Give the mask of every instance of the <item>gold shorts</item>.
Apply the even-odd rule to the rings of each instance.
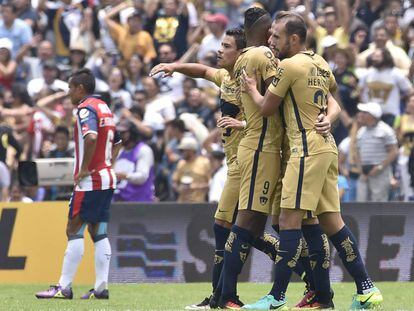
[[[338,156],[334,153],[323,153],[300,158],[291,157],[288,163],[285,175],[283,179],[283,185],[281,201],[281,207],[289,209],[298,209],[310,211],[316,216],[326,212],[340,212],[340,205],[338,187]]]
[[[269,215],[271,214],[273,200],[277,181],[280,174],[280,153],[261,152],[241,146],[239,146],[237,158],[238,160],[240,171],[240,183],[239,210],[252,210]]]
[[[233,223],[237,214],[237,210],[239,197],[240,187],[240,174],[237,159],[228,164],[227,178],[221,195],[215,215],[215,219],[222,220],[231,223]]]

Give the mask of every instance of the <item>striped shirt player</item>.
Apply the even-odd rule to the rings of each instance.
[[[113,192],[116,187],[116,178],[114,170],[112,168],[112,146],[121,142],[119,137],[116,133],[116,129],[111,110],[105,102],[95,96],[88,96],[79,103],[76,119],[76,123],[74,132],[75,148],[75,164],[74,175],[76,176],[79,172],[82,164],[84,152],[84,138],[89,134],[93,133],[97,135],[97,139],[96,148],[91,161],[88,167],[90,174],[79,181],[75,188],[70,204],[70,218],[79,214],[83,220],[93,223],[104,221],[107,222],[109,217],[108,212]],[[102,204],[99,208],[98,201]],[[89,202],[94,203],[89,206]]]
[[[36,293],[36,298],[49,299],[73,299],[72,283],[84,252],[84,233],[86,226],[94,243],[95,256],[95,271],[96,277],[94,287],[80,298],[85,299],[109,299],[108,282],[109,269],[111,254],[111,247],[107,235],[107,225],[109,218],[109,210],[116,183],[116,179],[112,166],[113,159],[117,157],[121,140],[116,132],[112,113],[106,103],[98,97],[93,95],[95,88],[95,78],[89,69],[81,69],[73,74],[69,81],[69,90],[68,94],[73,105],[77,107],[76,122],[74,131],[75,149],[75,166],[74,173],[75,187],[69,205],[70,209],[66,231],[68,242],[64,256],[61,275],[57,285],[53,285],[47,290]]]

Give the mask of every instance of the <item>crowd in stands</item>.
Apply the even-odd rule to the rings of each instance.
[[[160,62],[197,62],[215,67],[217,62],[217,51],[226,29],[243,25],[243,12],[252,5],[263,7],[273,15],[280,10],[292,10],[302,15],[308,24],[308,47],[323,55],[332,68],[338,84],[338,93],[343,109],[339,122],[333,126],[333,133],[339,148],[339,187],[343,201],[365,201],[414,200],[414,84],[414,1],[404,0],[130,0],[65,0],[59,1],[31,0],[1,0],[0,33],[0,183],[2,201],[35,201],[68,199],[72,187],[20,187],[16,174],[18,161],[45,158],[73,157],[73,128],[75,108],[67,97],[68,80],[72,73],[83,67],[91,69],[96,77],[96,91],[110,106],[123,139],[123,150],[115,164],[119,187],[115,201],[166,201],[193,202],[218,201],[226,175],[225,159],[216,122],[220,114],[218,103],[219,89],[212,83],[175,73],[170,77],[148,76],[149,70]]]

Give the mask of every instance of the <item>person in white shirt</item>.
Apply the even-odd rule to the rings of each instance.
[[[382,119],[392,127],[395,117],[401,114],[400,104],[401,98],[409,93],[412,89],[411,84],[407,78],[399,69],[394,66],[394,62],[390,53],[386,48],[380,48],[375,50],[370,57],[370,62],[372,65],[365,74],[360,77],[359,84],[361,91],[361,98],[363,102],[376,102],[381,104],[383,115]]]
[[[144,123],[148,125],[155,131],[159,130],[164,129],[166,122],[173,120],[176,116],[175,108],[171,97],[160,93],[160,88],[157,80],[151,77],[144,77],[142,81],[145,91],[147,95],[147,102],[145,108]]]
[[[212,168],[213,172],[213,176],[210,182],[209,192],[208,196],[209,198],[209,202],[215,202],[215,203],[219,202],[227,177],[227,166],[224,160],[225,156],[223,150],[215,150],[210,153],[210,161]]]
[[[69,88],[67,82],[57,79],[59,71],[56,63],[52,60],[47,60],[43,65],[42,78],[35,78],[29,81],[27,85],[27,91],[30,96],[36,98],[43,90],[48,89],[55,91],[63,91],[68,92]]]
[[[158,82],[160,89],[161,94],[165,96],[170,97],[174,102],[182,99],[184,95],[183,94],[183,82],[185,78],[183,74],[175,72],[172,76],[165,77],[161,74],[155,76]],[[159,46],[158,51],[158,58],[161,63],[171,63],[177,60],[177,54],[176,49],[171,43],[164,43]]]
[[[111,70],[108,81],[109,87],[109,91],[111,98],[111,106],[112,111],[114,111],[117,118],[120,118],[122,108],[126,108],[129,109],[132,105],[132,99],[131,95],[128,91],[123,88],[124,78],[122,72],[118,67],[115,67]]]
[[[205,17],[204,20],[207,24],[209,31],[210,29],[210,34],[206,35],[201,42],[197,56],[199,60],[204,58],[208,52],[212,51],[216,52],[221,46],[221,42],[224,36],[225,31],[228,23],[228,19],[226,15],[219,13],[214,14],[210,14]]]

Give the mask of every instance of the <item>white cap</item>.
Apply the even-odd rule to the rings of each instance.
[[[380,119],[382,115],[382,110],[381,105],[375,102],[371,102],[367,103],[361,103],[357,105],[358,110],[369,113],[370,114],[377,119]]]
[[[333,46],[337,44],[338,42],[336,38],[333,36],[329,35],[325,37],[324,37],[321,42],[321,47],[324,48],[328,48]]]
[[[0,48],[4,48],[9,50],[11,52],[13,48],[13,42],[9,39],[4,37],[0,39]]]
[[[181,150],[192,150],[197,151],[198,149],[198,143],[196,139],[194,137],[190,136],[184,136],[181,140],[179,146],[178,144],[178,149]]]

